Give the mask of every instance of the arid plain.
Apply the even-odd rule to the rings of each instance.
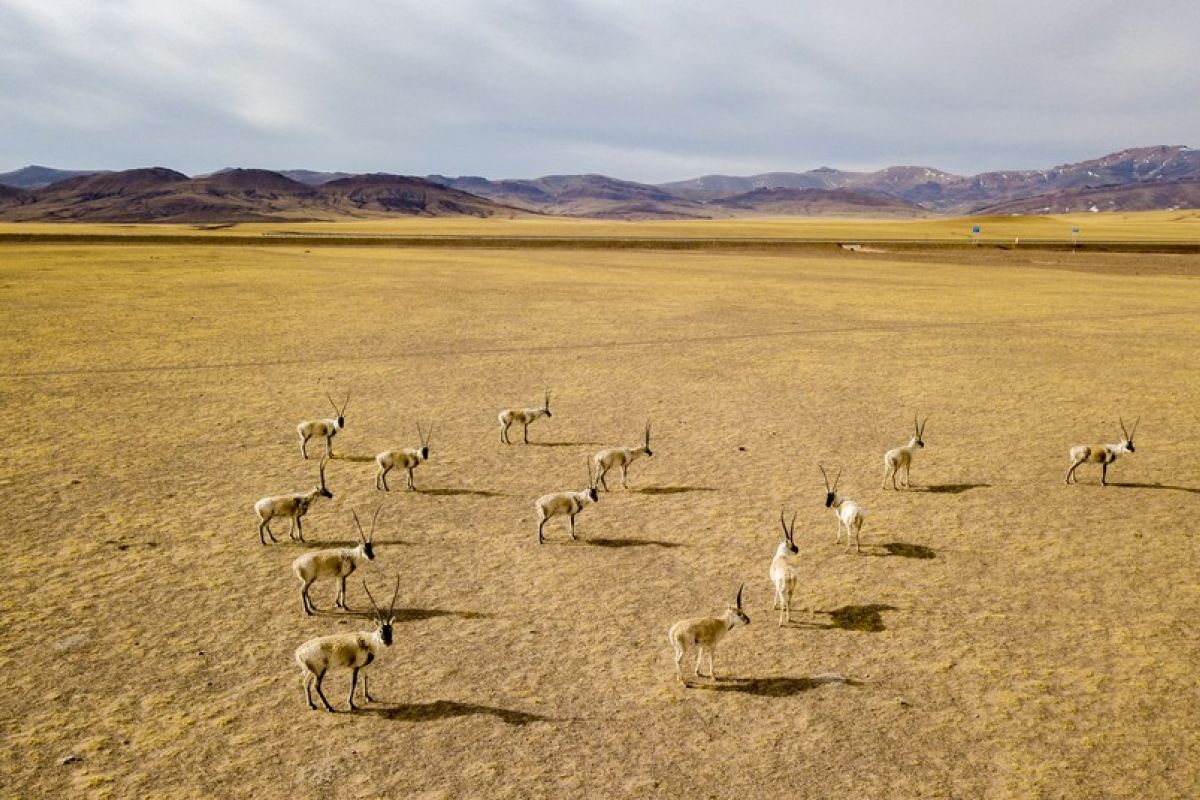
[[[1193,797],[1200,794],[1200,559],[1200,256],[991,249],[848,253],[835,247],[747,253],[602,249],[213,246],[163,243],[0,243],[0,391],[5,445],[0,474],[6,548],[0,641],[0,793],[7,796],[476,797]],[[351,515],[383,505],[375,559],[349,583],[350,613],[331,612],[332,584],[313,589],[321,615],[304,617],[290,563],[304,549],[296,543],[260,546],[252,506],[259,497],[311,487],[317,463],[300,459],[294,428],[347,390],[353,394],[327,475],[333,501],[318,501],[304,521],[311,547],[354,543]],[[368,671],[378,702],[355,714],[308,711],[291,653],[310,636],[370,626],[360,576],[383,596],[400,575],[395,642]],[[603,446],[635,443],[647,418],[654,420],[653,454],[578,517],[578,543],[556,519],[538,547],[533,502],[542,493],[585,486],[585,458]],[[676,619],[721,610],[743,580],[751,626],[733,630],[716,653],[721,680],[686,689],[676,683],[666,630]],[[767,573],[782,507],[797,514],[800,579],[793,625],[777,627]],[[416,443],[416,422],[432,421],[432,461],[416,470],[418,492],[374,490],[374,452]],[[842,468],[841,488],[869,510],[861,555],[837,547],[817,463]],[[1118,441],[1118,417],[1141,418],[1134,453],[1119,458],[1102,489],[1097,466],[1081,467],[1079,486],[1063,485],[1070,444]],[[909,492],[882,491],[882,452],[905,442],[916,411],[930,417]],[[531,446],[500,444],[495,419],[502,406],[534,404],[553,388],[553,416],[530,427]],[[1195,213],[1153,238],[1199,239]],[[348,674],[330,674],[329,698],[344,709]],[[479,223],[455,233],[510,231],[521,222]]]

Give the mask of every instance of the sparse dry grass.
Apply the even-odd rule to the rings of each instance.
[[[1199,263],[1188,256],[1085,256],[1093,271],[1020,254],[839,257],[654,253],[7,245],[0,250],[4,454],[0,475],[7,547],[0,640],[0,784],[14,796],[424,796],[1185,797],[1200,794],[1198,658],[1200,472]],[[311,511],[305,530],[320,545],[353,539],[349,510],[378,503],[366,454],[414,440],[416,419],[437,418],[432,461],[417,472],[424,493],[386,496],[372,585],[402,575],[397,642],[372,669],[373,691],[387,701],[357,716],[308,712],[290,652],[307,637],[363,624],[354,616],[302,617],[290,565],[298,546],[259,547],[251,505],[259,496],[309,486],[316,464],[299,460],[293,427],[345,387],[355,393],[328,477],[336,499]],[[614,491],[580,516],[578,545],[555,523],[544,547],[535,546],[534,497],[582,483],[585,457],[603,444],[635,442],[647,417],[655,419],[655,456],[631,469],[632,492]],[[752,623],[721,644],[716,688],[684,690],[675,685],[666,630],[675,619],[720,608],[744,578]],[[776,628],[767,573],[781,504],[798,509],[802,572],[794,628]],[[1116,462],[1105,490],[1085,467],[1078,487],[1061,484],[1070,443],[1115,438],[1117,414],[1142,415],[1137,452]],[[870,509],[861,557],[835,549],[816,461],[844,466],[843,488]],[[881,492],[882,451],[903,441],[914,408],[931,416],[910,493]],[[530,429],[538,447],[500,446],[493,417],[502,405],[538,401],[543,385],[555,388],[554,416]],[[328,680],[330,698],[345,703],[346,675]],[[351,584],[350,604],[365,605],[361,585]],[[313,592],[327,609],[333,586]]]

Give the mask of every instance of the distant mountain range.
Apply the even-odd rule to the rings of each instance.
[[[896,166],[873,172],[851,172],[824,167],[804,172],[777,172],[748,176],[711,175],[653,186],[599,175],[555,175],[532,179],[489,180],[481,177],[409,176],[292,170],[229,169],[194,178],[162,167],[115,172],[67,171],[34,165],[0,175],[0,220],[174,221],[191,222],[329,219],[398,215],[514,216],[540,214],[609,219],[700,218],[743,216],[864,216],[909,217],[937,214],[1013,214],[1150,210],[1200,206],[1200,151],[1183,146],[1157,146],[1123,150],[1095,159],[1044,170],[1002,171],[963,177],[928,167]]]

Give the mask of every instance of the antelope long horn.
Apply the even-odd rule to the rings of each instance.
[[[397,573],[396,579],[396,583],[392,599],[389,605],[389,610],[388,615],[390,619],[393,616],[395,603],[398,597],[398,593],[400,584],[400,577]]]
[[[1136,430],[1140,421],[1140,416],[1136,419],[1132,430],[1129,436],[1130,440],[1132,440],[1133,436],[1136,432]]]
[[[785,522],[784,511],[783,507],[781,505],[780,516],[780,522],[785,534],[786,539],[788,532],[787,526]]]
[[[920,437],[920,427],[918,421],[917,415],[914,413],[914,434]]]
[[[788,531],[788,538],[790,543],[794,544],[794,532],[796,517],[799,512],[793,513],[793,515]]]
[[[337,404],[333,400],[330,394],[327,392],[326,396],[331,405],[335,411],[340,413]]]
[[[1119,423],[1123,433],[1128,441],[1129,437],[1130,438],[1129,434],[1123,422],[1123,418],[1119,417]]]
[[[373,596],[370,592],[365,579],[362,582],[363,586],[375,612],[378,617],[382,618],[382,615],[380,611],[378,606],[374,600]]]
[[[819,468],[823,476],[825,485],[828,492],[830,491],[830,487],[828,479],[827,474],[823,466],[819,464]]]
[[[356,525],[361,539],[365,542],[366,538],[364,531],[355,509],[352,509],[352,514],[354,521]]]
[[[836,492],[837,485],[840,480],[840,475],[843,469],[839,468],[839,470],[835,479],[832,489],[830,491]]]
[[[373,533],[375,529],[377,520],[383,508],[382,502],[374,512],[371,523],[370,531],[368,535],[368,541],[373,540]]]
[[[739,588],[736,598],[735,602],[736,606],[739,610],[742,608],[742,595],[744,587],[744,582]]]
[[[346,397],[339,411],[339,416],[344,416],[344,412],[349,402],[351,395],[348,391]]]

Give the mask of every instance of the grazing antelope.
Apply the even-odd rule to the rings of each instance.
[[[888,450],[884,456],[884,464],[885,470],[882,488],[886,489],[889,475],[890,475],[893,489],[897,489],[896,480],[899,471],[902,467],[906,473],[902,483],[903,487],[910,487],[910,470],[913,457],[916,450],[924,447],[923,434],[928,417],[918,425],[916,416],[914,416],[914,434],[910,439],[907,445]]]
[[[524,444],[528,444],[528,427],[531,423],[544,416],[549,418],[553,416],[550,410],[550,391],[546,390],[542,408],[514,408],[501,411],[498,416],[500,427],[500,442],[507,444],[511,443],[508,436],[508,430],[513,423],[519,423],[523,425]]]
[[[379,506],[373,515],[369,532],[365,534],[355,511],[351,510],[361,543],[357,547],[320,550],[306,553],[293,560],[293,571],[302,584],[301,595],[303,611],[307,615],[313,615],[317,609],[307,592],[315,581],[325,578],[335,578],[339,580],[339,588],[334,603],[335,608],[346,609],[346,580],[353,573],[361,562],[374,560],[373,537],[376,521],[383,506]]]
[[[798,573],[788,557],[799,553],[794,541],[794,529],[796,516],[794,513],[790,527],[785,521],[783,510],[781,508],[780,521],[783,531],[783,539],[778,546],[770,565],[769,574],[775,590],[773,609],[780,610],[779,625],[790,622],[791,599],[798,579]]]
[[[385,451],[378,454],[375,459],[379,469],[376,478],[376,488],[386,491],[390,491],[386,479],[387,473],[396,466],[401,467],[407,471],[407,488],[415,491],[415,485],[413,479],[413,472],[415,468],[429,459],[429,442],[433,427],[431,422],[428,432],[423,431],[418,422],[417,427],[421,445],[420,449],[408,448]]]
[[[295,659],[302,671],[302,682],[310,710],[318,709],[312,698],[311,690],[314,683],[318,695],[328,711],[335,710],[324,695],[321,686],[325,674],[332,669],[351,669],[352,673],[348,702],[349,710],[355,710],[354,698],[359,672],[374,662],[381,648],[388,647],[392,644],[392,627],[394,620],[394,609],[399,587],[399,576],[397,576],[395,590],[386,616],[376,605],[365,582],[363,584],[375,614],[377,626],[374,631],[347,632],[315,637],[302,644],[295,652]],[[363,694],[368,703],[374,699],[369,695],[366,673],[363,677]]]
[[[716,678],[713,662],[713,652],[720,641],[734,627],[741,624],[750,625],[750,619],[744,612],[742,606],[742,595],[744,584],[739,589],[734,604],[729,605],[720,616],[692,618],[679,621],[672,625],[668,632],[668,638],[674,649],[677,675],[680,682],[687,686],[682,669],[682,663],[687,646],[697,647],[697,658],[694,672],[696,677],[711,677],[715,682]],[[702,659],[707,651],[709,662],[709,676],[703,676],[700,671]]]
[[[1135,452],[1133,436],[1140,421],[1140,416],[1135,422],[1132,431],[1127,431],[1120,417],[1119,421],[1124,437],[1122,441],[1115,444],[1093,445],[1078,445],[1070,447],[1069,454],[1072,463],[1066,475],[1066,483],[1078,482],[1075,472],[1078,466],[1087,462],[1099,462],[1102,466],[1101,485],[1106,486],[1106,476],[1108,465],[1112,463],[1122,454]]]
[[[604,477],[610,469],[617,466],[620,470],[622,487],[628,489],[626,482],[626,475],[629,465],[642,455],[653,456],[650,446],[650,423],[647,422],[644,432],[644,440],[642,445],[634,447],[604,449],[593,456],[598,481],[605,491],[609,491]]]
[[[825,481],[826,493],[825,506],[832,509],[836,517],[838,526],[835,538],[835,544],[840,542],[842,527],[846,527],[847,535],[847,550],[849,549],[852,534],[857,553],[862,551],[859,540],[860,533],[866,514],[865,510],[855,502],[837,494],[836,490],[841,471],[840,469],[831,488],[824,466],[819,466]]]
[[[586,505],[598,502],[598,495],[590,461],[587,464],[589,483],[588,489],[575,492],[561,492],[544,495],[536,501],[538,520],[538,544],[544,543],[543,528],[547,521],[555,516],[568,515],[570,522],[570,535],[572,540],[576,540],[575,531],[575,517]]]
[[[272,519],[286,517],[290,519],[289,536],[303,542],[301,519],[308,511],[312,503],[320,496],[332,500],[333,494],[326,488],[325,477],[325,468],[329,456],[322,457],[319,468],[320,484],[308,492],[263,498],[255,503],[254,509],[260,519],[259,530],[261,543],[265,545],[264,531],[274,544],[277,540],[268,525]]]
[[[327,398],[336,413],[336,417],[329,419],[302,421],[297,427],[297,432],[300,439],[302,454],[306,461],[308,458],[306,446],[309,439],[314,437],[326,439],[327,455],[332,457],[332,438],[345,427],[344,411],[348,404],[350,397],[349,392],[340,409],[327,392]]]

